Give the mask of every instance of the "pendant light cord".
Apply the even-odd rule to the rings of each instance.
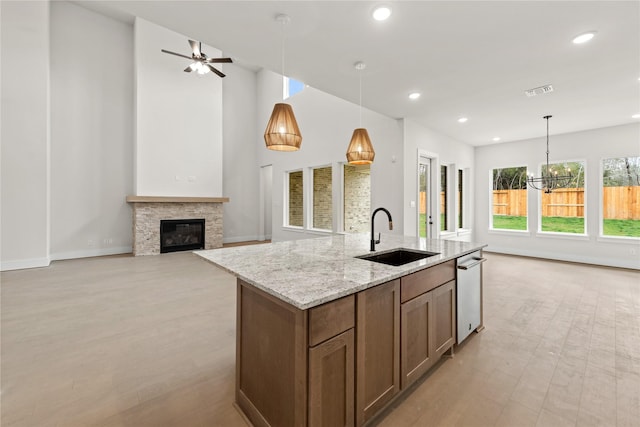
[[[359,116],[360,128],[362,128],[362,70],[359,70]]]

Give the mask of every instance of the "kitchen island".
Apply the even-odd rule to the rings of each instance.
[[[452,352],[456,339],[456,261],[480,252],[484,244],[383,235],[376,254],[399,248],[437,253],[430,257],[398,266],[393,266],[356,258],[369,253],[369,234],[334,236],[269,244],[195,252],[238,278],[236,372],[236,404],[254,426],[363,425],[372,420],[396,398],[409,390],[410,385],[420,378],[447,352]],[[475,330],[483,328],[480,321]]]

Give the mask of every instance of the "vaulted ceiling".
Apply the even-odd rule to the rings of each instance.
[[[503,142],[543,136],[546,131],[543,115],[554,115],[550,126],[552,135],[640,121],[630,116],[640,112],[640,1],[388,1],[393,13],[386,22],[372,20],[371,12],[380,2],[354,1],[75,1],[89,8],[126,20],[138,16],[218,48],[239,64],[281,72],[281,47],[283,27],[274,17],[281,12],[289,15],[292,21],[284,27],[285,45],[285,74],[323,91],[353,102],[358,103],[358,73],[353,66],[356,61],[364,61],[368,67],[362,72],[363,106],[394,118],[409,118],[437,131],[472,145],[493,144],[496,136]],[[574,36],[592,30],[598,31],[593,41],[579,45],[571,43]],[[527,98],[524,90],[552,84],[554,92]],[[408,94],[416,90],[423,95],[417,100],[408,100]],[[233,64],[224,66],[225,74],[233,73]],[[464,115],[469,120],[462,124],[456,120]]]

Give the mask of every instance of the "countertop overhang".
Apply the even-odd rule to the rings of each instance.
[[[408,236],[382,235],[381,243],[377,247],[377,253],[400,248],[413,249],[440,253],[434,256],[396,267],[356,258],[354,257],[369,254],[370,234],[347,234],[266,244],[198,251],[194,253],[250,284],[285,302],[303,310],[331,301],[482,249],[486,244],[444,240],[432,240]]]

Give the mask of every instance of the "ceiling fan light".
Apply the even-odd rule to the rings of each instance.
[[[292,108],[289,104],[283,103],[276,103],[265,131],[264,138],[267,148],[276,151],[295,151],[299,149],[302,141],[302,137]]]
[[[354,130],[349,146],[347,150],[346,156],[349,164],[356,165],[372,164],[376,155],[367,131],[365,128],[358,128]]]

